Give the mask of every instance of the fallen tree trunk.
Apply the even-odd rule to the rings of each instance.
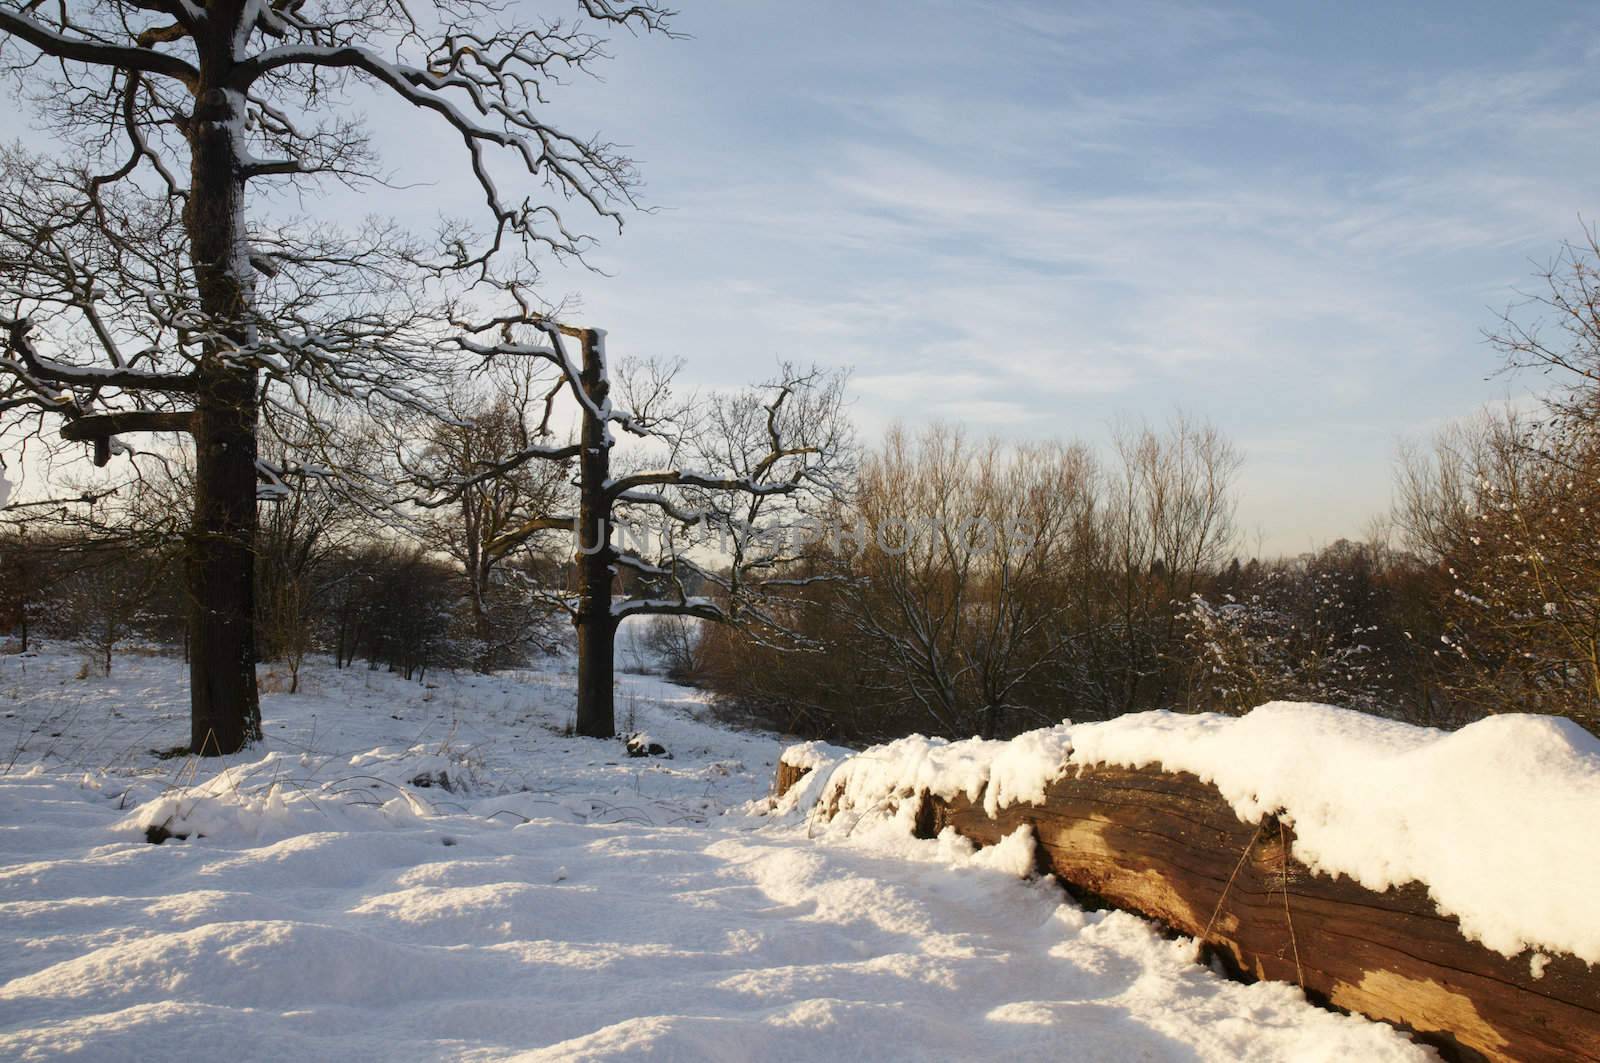
[[[1049,783],[1042,803],[1012,805],[989,816],[981,799],[917,794],[917,834],[931,838],[947,827],[981,845],[993,844],[1025,824],[1036,832],[1040,870],[1052,874],[1085,904],[1129,910],[1199,941],[1238,977],[1298,983],[1313,1001],[1395,1024],[1458,1059],[1537,1061],[1600,1060],[1600,973],[1570,954],[1537,961],[1506,957],[1462,936],[1457,919],[1439,913],[1422,885],[1413,883],[1379,893],[1342,876],[1314,874],[1293,856],[1294,829],[1272,817],[1255,824],[1242,822],[1217,790],[1191,774],[1101,766]],[[778,793],[788,790],[806,771],[779,763]],[[818,814],[832,817],[827,796]]]

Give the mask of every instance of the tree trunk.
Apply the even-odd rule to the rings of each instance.
[[[576,621],[578,640],[578,696],[576,730],[578,734],[590,737],[607,738],[615,735],[613,691],[614,675],[614,624],[609,615],[609,593],[600,600],[604,612],[596,615],[586,602]]]
[[[191,189],[184,216],[201,304],[219,334],[207,343],[199,370],[194,423],[196,463],[195,510],[188,545],[191,647],[191,749],[199,755],[229,755],[262,736],[255,674],[254,590],[256,511],[257,373],[235,356],[236,348],[250,344],[255,329],[249,324],[251,275],[244,226],[242,157],[243,96],[225,87],[232,64],[230,33],[219,4],[219,21],[202,45],[201,84],[189,133],[191,152]]]
[[[196,468],[194,517],[188,544],[191,648],[192,749],[203,756],[233,753],[260,736],[260,715],[255,681],[254,556],[256,461],[254,373],[222,371],[199,398],[195,428]]]
[[[609,451],[608,424],[585,412],[581,434],[579,527],[576,532],[578,609],[574,617],[578,644],[578,694],[576,730],[579,735],[603,738],[615,736],[613,692],[615,622],[611,612],[611,585],[614,571],[609,500],[606,493],[609,476]],[[603,409],[609,391],[598,332],[587,329],[582,336],[583,358],[580,384],[597,408]]]

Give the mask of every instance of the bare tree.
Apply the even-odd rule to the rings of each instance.
[[[297,441],[279,437],[278,430],[293,426],[269,422],[260,442],[264,464],[278,472],[260,504],[256,542],[256,578],[259,616],[263,624],[262,654],[265,659],[282,661],[290,673],[289,693],[299,692],[302,663],[315,644],[314,622],[332,559],[345,551],[358,536],[371,534],[372,522],[344,480],[325,468],[310,468],[297,464],[294,455],[327,445],[327,438]],[[375,444],[374,434],[355,424],[337,426],[342,444],[353,452]]]
[[[1177,662],[1184,640],[1182,612],[1205,578],[1228,560],[1236,539],[1234,481],[1242,461],[1237,449],[1213,426],[1177,414],[1164,432],[1147,425],[1123,428],[1116,439],[1117,462],[1110,467],[1101,500],[1097,534],[1101,556],[1094,566],[1105,578],[1079,587],[1093,599],[1085,601],[1091,671],[1103,700],[1101,711],[1107,715],[1124,714],[1140,703],[1164,705],[1181,670]]]
[[[1460,715],[1537,710],[1569,716],[1595,728],[1600,719],[1600,551],[1593,534],[1594,514],[1600,507],[1600,440],[1561,418],[1548,423],[1508,414],[1466,422],[1441,432],[1431,452],[1413,450],[1402,466],[1396,517],[1412,544],[1433,562],[1433,598],[1444,630],[1424,652],[1436,664],[1439,684]]]
[[[550,410],[564,396],[575,413],[578,429],[575,443],[550,442],[551,414],[541,419],[547,433],[511,453],[483,461],[480,472],[422,481],[424,506],[447,505],[474,487],[536,461],[577,463],[575,509],[536,509],[486,545],[490,555],[502,555],[540,534],[554,532],[573,536],[575,581],[572,590],[547,595],[549,603],[567,614],[576,628],[579,664],[576,728],[583,735],[607,738],[615,733],[613,697],[615,636],[618,623],[630,616],[678,614],[721,623],[738,621],[768,581],[758,575],[772,566],[770,554],[751,551],[748,529],[731,526],[728,511],[708,501],[727,494],[759,499],[825,493],[832,488],[834,467],[848,443],[848,427],[841,418],[842,376],[784,369],[779,378],[759,389],[760,433],[734,439],[722,469],[699,469],[683,461],[716,453],[702,426],[680,420],[690,404],[673,399],[670,370],[622,376],[631,383],[630,409],[615,404],[603,330],[562,324],[524,310],[518,315],[467,326],[462,348],[490,362],[530,358],[553,368],[560,386],[545,397]],[[619,429],[666,463],[629,472],[613,466]],[[642,513],[662,517],[662,533],[646,552],[619,549],[617,529],[643,527]],[[695,546],[721,548],[731,560],[725,576],[692,557]],[[620,569],[633,572],[635,593],[614,602]],[[707,423],[724,427],[738,417],[730,412]],[[734,403],[749,409],[749,397]]]
[[[1221,580],[1233,538],[1231,482],[1238,454],[1213,428],[1178,418],[1167,430],[1143,428],[1124,433],[1115,461],[1102,466],[1081,443],[1012,446],[967,440],[955,427],[936,425],[916,435],[896,428],[862,462],[858,481],[834,518],[835,533],[786,564],[799,585],[784,606],[785,622],[806,637],[795,647],[764,647],[748,631],[710,631],[700,644],[704,681],[725,703],[774,724],[830,737],[881,738],[920,728],[951,736],[1003,736],[1037,721],[1106,717],[1140,708],[1178,705],[1193,674],[1195,624],[1186,603]],[[807,584],[814,571],[832,578]]]
[[[419,525],[425,543],[456,561],[465,576],[471,614],[474,668],[486,672],[533,646],[549,646],[551,612],[538,608],[538,598],[525,573],[512,566],[518,552],[531,548],[527,539],[511,550],[491,547],[524,521],[529,512],[553,512],[559,509],[571,475],[571,460],[529,461],[484,477],[477,475],[506,455],[519,453],[551,429],[547,421],[534,421],[542,398],[551,394],[551,383],[520,363],[490,369],[487,389],[465,380],[446,401],[450,421],[426,420],[418,427],[426,441],[419,455],[407,463],[410,473],[429,483],[461,482],[446,506],[427,510]]]
[[[192,748],[203,754],[229,753],[259,736],[252,572],[258,478],[282,478],[258,462],[257,431],[261,416],[318,421],[317,396],[345,404],[433,408],[433,397],[417,385],[438,357],[439,301],[463,298],[448,282],[489,278],[502,260],[537,250],[580,257],[587,243],[552,206],[520,188],[502,192],[493,175],[513,173],[612,221],[631,200],[634,175],[629,162],[603,141],[568,134],[544,118],[546,88],[601,56],[596,26],[664,27],[666,12],[651,1],[580,0],[575,20],[505,27],[502,6],[483,0],[317,6],[289,0],[86,0],[53,4],[0,1],[0,62],[76,155],[60,165],[8,155],[0,230],[8,316],[0,380],[0,413],[36,432],[39,415],[63,419],[66,438],[94,442],[96,462],[106,463],[123,433],[180,432],[194,437],[194,513],[187,546],[192,618]],[[454,222],[430,246],[377,221],[350,231],[318,219],[263,221],[260,185],[305,192],[331,181],[359,188],[383,181],[369,136],[343,104],[350,87],[411,106],[460,137],[490,223],[481,233]]]
[[[48,561],[49,543],[30,538],[26,524],[13,531],[0,528],[0,629],[15,637],[18,652],[27,653],[30,648],[30,638],[42,616],[54,575]]]
[[[1534,371],[1549,379],[1535,410],[1486,412],[1438,432],[1429,448],[1409,447],[1401,454],[1395,516],[1411,547],[1429,561],[1433,599],[1443,629],[1419,654],[1456,717],[1534,709],[1570,716],[1593,729],[1600,724],[1600,557],[1593,529],[1600,502],[1600,237],[1590,228],[1581,241],[1567,244],[1540,276],[1541,288],[1507,313],[1489,339],[1510,371]]]
[[[78,544],[71,552],[68,572],[54,589],[58,625],[65,631],[70,631],[100,676],[111,675],[115,648],[123,641],[141,633],[147,609],[161,584],[168,578],[170,558],[153,549],[131,551],[118,544]]]
[[[1600,432],[1600,230],[1588,226],[1581,240],[1566,242],[1553,261],[1538,274],[1542,289],[1525,297],[1522,306],[1503,313],[1500,326],[1487,337],[1510,371],[1531,370],[1551,378],[1556,387],[1543,398],[1553,428],[1564,434],[1566,442],[1577,445],[1580,436]]]
[[[692,617],[667,615],[653,618],[642,637],[642,645],[654,655],[668,678],[681,682],[692,682],[705,666],[700,623]]]
[[[1092,509],[1093,464],[1085,447],[1051,444],[1005,448],[996,440],[971,445],[957,429],[935,424],[914,441],[901,429],[891,431],[882,448],[864,463],[857,499],[859,549],[849,558],[850,579],[841,583],[843,604],[858,634],[873,647],[877,664],[867,680],[878,698],[914,705],[942,734],[996,736],[1021,708],[1024,686],[1060,653],[1066,598],[1062,576],[1071,569],[1082,523]]]

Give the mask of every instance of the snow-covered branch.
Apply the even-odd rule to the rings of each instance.
[[[158,51],[152,47],[119,45],[85,36],[82,27],[68,19],[68,4],[61,4],[56,28],[49,26],[32,16],[31,12],[41,6],[36,2],[22,5],[12,3],[0,4],[0,30],[32,46],[47,55],[70,62],[81,63],[120,70],[134,70],[173,78],[192,88],[199,80],[199,72],[196,67],[171,54]]]
[[[182,393],[192,392],[196,387],[194,375],[188,373],[162,373],[130,369],[117,366],[78,366],[54,360],[38,354],[29,335],[33,328],[32,322],[25,318],[15,320],[0,318],[0,326],[7,332],[7,351],[15,355],[28,374],[42,383],[63,387],[82,386],[86,387],[105,386],[142,390]]]

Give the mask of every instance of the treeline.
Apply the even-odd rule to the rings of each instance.
[[[371,508],[371,498],[329,477],[298,476],[260,502],[255,550],[255,620],[258,659],[275,665],[290,693],[298,689],[301,667],[308,654],[325,654],[341,667],[383,668],[414,680],[436,669],[488,672],[527,664],[571,645],[570,619],[558,606],[576,582],[572,560],[543,538],[499,555],[484,548],[526,507],[559,490],[562,468],[502,476],[437,509],[399,515]],[[107,675],[117,647],[145,643],[188,650],[188,605],[184,581],[187,471],[179,455],[146,464],[138,476],[103,497],[84,492],[94,503],[24,511],[27,518],[0,525],[0,650],[23,653],[42,641],[71,642],[83,651],[89,669]],[[468,468],[523,427],[504,399],[481,394],[457,398],[458,424],[437,426],[415,456],[418,468]],[[639,578],[626,568],[618,575],[617,592],[626,593]]]
[[[325,653],[340,667],[362,664],[418,680],[435,669],[489,671],[525,665],[573,644],[569,605],[577,582],[576,562],[555,531],[525,537],[509,550],[493,544],[536,512],[570,509],[571,462],[549,461],[481,472],[536,437],[544,400],[532,373],[514,368],[457,388],[448,398],[449,422],[418,418],[387,432],[355,421],[346,425],[348,449],[374,454],[362,471],[375,484],[333,475],[291,457],[308,449],[292,435],[294,426],[268,422],[261,427],[263,463],[277,472],[261,491],[253,547],[256,652],[295,692],[306,656]],[[127,477],[112,485],[66,483],[60,504],[29,503],[0,517],[0,650],[19,652],[44,639],[80,646],[90,671],[109,673],[117,647],[148,642],[189,651],[186,579],[192,470],[184,449],[135,453]],[[613,591],[652,593],[655,564],[621,548]],[[436,504],[420,503],[417,482],[467,481]],[[695,570],[662,568],[686,594],[700,594],[704,581]],[[398,435],[407,441],[402,453],[385,452]]]
[[[564,629],[544,613],[524,611],[514,588],[497,589],[481,612],[459,568],[415,544],[362,540],[320,549],[306,560],[265,551],[258,564],[258,631],[260,658],[280,665],[288,690],[297,689],[301,665],[309,653],[324,653],[343,667],[360,664],[418,679],[433,668],[487,670],[518,665],[559,645]],[[23,652],[43,642],[71,642],[83,650],[87,665],[100,674],[110,673],[117,648],[144,643],[187,648],[187,605],[183,590],[181,548],[176,544],[108,540],[89,532],[59,530],[46,534],[0,534],[0,630],[9,634],[7,650]]]
[[[758,492],[748,512],[677,509],[702,531],[699,566],[676,546],[667,565],[619,553],[614,594],[670,583],[692,612],[734,616],[738,624],[710,624],[680,616],[655,619],[649,640],[675,676],[708,687],[724,710],[788,732],[840,739],[877,739],[910,732],[1001,737],[1058,719],[1095,720],[1152,708],[1239,713],[1273,699],[1317,700],[1446,728],[1495,712],[1549,712],[1600,728],[1600,268],[1600,246],[1571,247],[1547,276],[1551,333],[1508,320],[1495,341],[1511,366],[1547,369],[1552,386],[1532,409],[1480,415],[1401,455],[1393,511],[1375,535],[1291,559],[1249,558],[1240,551],[1234,499],[1241,454],[1212,427],[1187,419],[1121,431],[1107,454],[1065,441],[1008,446],[941,425],[891,432],[808,512],[789,507],[760,527]],[[498,463],[534,438],[543,400],[531,377],[513,376],[455,397],[451,420],[415,432],[402,469],[413,481],[465,483],[438,503],[383,509],[344,481],[282,458],[292,445],[268,433],[267,463],[282,472],[281,490],[265,493],[255,546],[258,647],[262,659],[283,662],[291,690],[309,652],[419,677],[436,668],[491,670],[521,664],[569,639],[574,560],[559,538],[509,536],[532,513],[564,511],[573,473],[566,462]],[[13,521],[0,530],[0,628],[15,649],[42,635],[80,642],[96,668],[110,669],[115,645],[137,639],[183,643],[186,485],[181,462],[160,461],[124,493]]]
[[[863,464],[857,497],[791,570],[800,583],[765,626],[703,629],[689,670],[721,699],[786,731],[840,739],[877,739],[914,730],[944,735],[1002,737],[1064,718],[1090,721],[1155,707],[1238,712],[1275,698],[1311,698],[1438,723],[1455,722],[1451,706],[1441,701],[1423,647],[1440,633],[1423,604],[1426,565],[1415,556],[1375,545],[1340,542],[1314,555],[1287,561],[1235,558],[1232,479],[1240,460],[1215,430],[1180,421],[1166,429],[1125,432],[1109,461],[1098,461],[1083,445],[1005,447],[995,442],[972,443],[952,428],[936,427],[914,437],[898,431]]]
[[[679,650],[676,667],[710,688],[722,702],[775,727],[811,736],[874,740],[914,730],[949,736],[1003,736],[1059,719],[1094,720],[1151,708],[1238,713],[1273,699],[1313,699],[1445,728],[1500,711],[1564,715],[1600,734],[1600,244],[1569,246],[1545,275],[1544,324],[1507,317],[1493,340],[1511,368],[1542,370],[1551,384],[1532,413],[1484,413],[1401,455],[1394,511],[1380,534],[1289,560],[1239,558],[1232,491],[1239,455],[1215,431],[1186,421],[1123,433],[1108,461],[1079,445],[974,443],[952,428],[896,433],[865,459],[852,503],[821,522],[821,534],[784,560],[794,586],[782,608],[744,628],[703,629],[692,653]]]
[[[1234,452],[1213,433],[1186,424],[1125,439],[1111,462],[1098,463],[1080,446],[1005,448],[936,428],[911,441],[899,434],[865,464],[856,511],[844,515],[843,527],[903,509],[931,517],[936,532],[884,550],[871,535],[862,549],[846,533],[810,546],[790,571],[801,583],[765,625],[701,628],[693,645],[665,626],[657,638],[682,674],[712,690],[722,702],[771,726],[809,736],[868,741],[915,731],[950,736],[1004,737],[1060,719],[1095,720],[1152,708],[1239,713],[1271,700],[1314,700],[1435,726],[1454,727],[1489,713],[1514,711],[1564,714],[1593,729],[1600,723],[1600,675],[1595,662],[1600,561],[1592,519],[1600,467],[1589,452],[1587,480],[1556,476],[1579,456],[1548,459],[1550,439],[1510,418],[1488,419],[1451,430],[1435,452],[1413,456],[1404,467],[1393,537],[1346,541],[1289,560],[1235,557],[1228,484]],[[1015,504],[1027,514],[1013,537],[948,533]]]
[[[290,691],[297,690],[302,662],[311,653],[327,653],[341,668],[359,663],[419,679],[432,669],[491,670],[521,665],[562,645],[569,627],[544,601],[570,584],[570,564],[539,543],[490,560],[482,547],[530,499],[555,489],[561,470],[511,473],[442,507],[404,515],[376,504],[374,495],[345,480],[302,468],[261,497],[255,541],[255,625],[258,659],[278,664]],[[190,471],[183,452],[147,456],[134,464],[135,476],[102,495],[87,491],[62,506],[32,508],[0,529],[0,634],[9,635],[10,649],[24,650],[39,637],[78,643],[95,670],[110,671],[116,645],[144,641],[187,648],[186,541]],[[456,423],[430,425],[409,459],[417,471],[469,467],[486,451],[524,433],[524,410],[503,394],[462,391],[453,398]],[[294,441],[268,427],[264,431],[263,454],[274,468],[290,469]],[[352,446],[379,449],[371,432],[352,425]]]

